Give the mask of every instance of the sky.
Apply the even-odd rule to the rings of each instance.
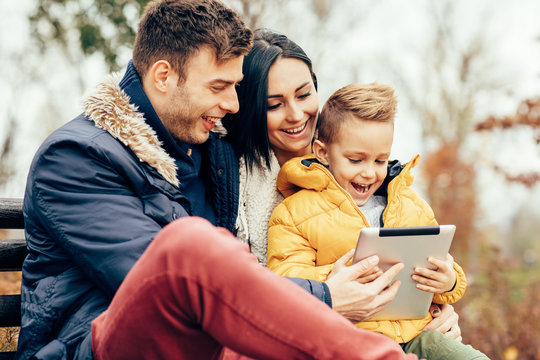
[[[290,0],[283,3],[283,11],[268,14],[263,20],[265,26],[283,32],[302,46],[313,59],[320,86],[319,91],[321,105],[334,90],[351,82],[381,82],[395,85],[395,73],[401,73],[412,90],[429,102],[429,94],[422,94],[420,79],[425,69],[420,61],[422,50],[432,34],[427,10],[441,2],[431,0],[382,0],[375,2],[367,0],[333,0],[329,21],[320,23],[305,7],[308,0]],[[81,112],[81,96],[106,76],[107,71],[98,56],[82,59],[74,67],[65,61],[65,55],[53,49],[44,57],[31,43],[27,15],[35,5],[35,0],[0,1],[0,98],[0,141],[3,137],[9,111],[17,118],[18,130],[15,145],[17,152],[17,170],[14,179],[0,190],[0,196],[22,197],[26,174],[34,152],[47,134]],[[540,0],[522,0],[511,2],[500,0],[454,0],[455,12],[451,22],[452,30],[456,35],[456,47],[465,46],[474,34],[481,33],[488,41],[488,55],[482,71],[488,71],[488,78],[501,82],[506,90],[497,94],[486,93],[479,96],[478,120],[490,115],[508,115],[513,113],[522,99],[540,95],[540,24],[537,19],[540,9]],[[532,170],[540,171],[539,147],[528,133],[517,133],[502,136],[480,137],[468,144],[471,160],[480,164],[486,157],[514,173]],[[540,191],[537,186],[532,192],[506,182],[488,171],[482,171],[480,181],[484,184],[483,201],[485,209],[498,208],[497,215],[490,214],[490,222],[508,221],[517,208],[528,202],[540,202]],[[423,154],[425,150],[421,142],[421,126],[414,113],[405,102],[405,89],[396,84],[396,91],[399,102],[392,156],[405,162],[417,153]]]

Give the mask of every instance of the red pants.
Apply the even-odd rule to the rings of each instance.
[[[192,217],[178,220],[165,227],[156,237],[122,283],[108,309],[92,322],[92,348],[95,359],[218,359],[224,346],[239,353],[259,359],[406,359],[399,345],[384,336],[358,329],[323,303],[293,283],[272,273],[258,264],[254,256],[225,229],[215,227],[205,220]]]

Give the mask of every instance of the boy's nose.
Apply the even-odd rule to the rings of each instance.
[[[373,178],[375,175],[375,170],[372,164],[365,164],[362,168],[360,174],[363,178]]]

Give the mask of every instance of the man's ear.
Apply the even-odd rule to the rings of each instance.
[[[152,65],[149,70],[147,74],[150,85],[157,91],[163,93],[167,92],[168,89],[175,77],[171,65],[168,61],[164,60],[159,60]]]
[[[328,151],[327,144],[324,142],[320,140],[314,140],[312,148],[313,148],[313,152],[315,155],[318,161],[322,163],[323,165],[327,166],[329,165],[328,156]]]

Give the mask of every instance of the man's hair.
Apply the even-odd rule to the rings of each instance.
[[[397,102],[393,88],[382,84],[373,83],[371,84],[351,84],[343,87],[333,93],[324,105],[319,117],[318,128],[318,139],[328,143],[334,141],[339,131],[342,124],[349,119],[351,115],[358,119],[362,120],[382,122],[393,122],[396,110]]]
[[[314,83],[315,91],[317,87],[317,80],[312,68],[312,62],[301,47],[284,35],[268,29],[259,29],[255,31],[253,48],[244,59],[243,70],[244,77],[237,91],[240,106],[240,110],[235,114],[228,114],[223,118],[223,123],[227,130],[228,134],[226,138],[233,146],[238,157],[244,157],[250,171],[253,165],[270,167],[270,153],[271,145],[268,137],[267,118],[268,96],[268,74],[272,65],[280,58],[293,58],[304,62],[308,68]]]
[[[133,63],[141,79],[155,62],[161,60],[166,60],[179,75],[181,80],[185,79],[184,67],[186,63],[201,47],[206,45],[215,50],[217,62],[222,62],[248,53],[252,45],[252,32],[243,22],[237,13],[227,7],[218,0],[157,0],[149,3],[146,7],[139,23],[133,51]]]

